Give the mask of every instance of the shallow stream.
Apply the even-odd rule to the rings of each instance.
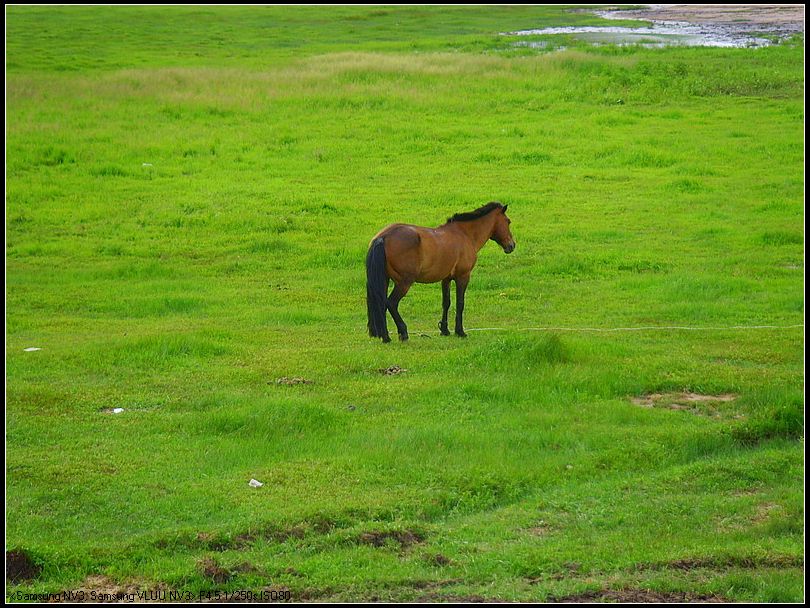
[[[697,23],[684,21],[668,21],[645,18],[638,20],[650,23],[649,27],[591,26],[569,27],[556,27],[516,31],[508,34],[518,36],[563,34],[572,36],[576,39],[593,44],[639,45],[653,47],[674,46],[672,45],[741,48],[767,46],[800,30],[794,25],[757,23],[748,21],[710,22]],[[628,16],[626,11],[616,10],[599,10],[592,12],[606,19],[621,20],[636,19]],[[541,41],[518,43],[522,46],[545,47],[548,43]],[[648,5],[652,9],[660,5]]]

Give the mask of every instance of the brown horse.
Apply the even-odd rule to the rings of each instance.
[[[407,327],[398,311],[399,303],[414,283],[433,283],[441,281],[443,314],[439,326],[442,335],[450,335],[448,328],[448,312],[450,305],[450,281],[456,281],[456,297],[455,334],[460,337],[466,337],[463,326],[464,294],[477,259],[477,252],[490,240],[494,240],[508,254],[514,250],[515,242],[509,228],[511,221],[506,215],[507,206],[497,202],[491,202],[473,211],[454,215],[442,226],[430,228],[400,223],[389,225],[372,238],[366,260],[367,281],[368,330],[371,337],[380,337],[385,342],[390,342],[386,319],[386,310],[390,313],[397,327],[400,340],[408,340]],[[390,295],[386,297],[390,278],[396,283]]]

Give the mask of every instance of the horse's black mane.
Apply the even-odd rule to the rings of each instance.
[[[495,210],[505,208],[500,202],[494,202],[494,201],[486,204],[471,212],[458,213],[447,219],[447,223],[469,221],[480,218]]]

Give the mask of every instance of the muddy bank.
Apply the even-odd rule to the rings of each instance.
[[[759,26],[761,31],[769,32],[775,29],[789,29],[794,32],[804,31],[804,5],[764,5],[648,5],[648,8],[637,10],[607,10],[597,12],[604,17],[616,19],[638,19],[654,21],[667,21],[686,22],[696,24],[722,24],[735,27],[744,27]]]

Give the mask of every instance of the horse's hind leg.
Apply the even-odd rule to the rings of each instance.
[[[404,341],[408,340],[408,334],[407,327],[398,310],[398,306],[400,301],[407,293],[414,281],[403,279],[395,285],[388,299],[387,307],[396,325],[400,340]]]
[[[442,335],[446,336],[450,335],[448,327],[448,313],[450,306],[450,285],[451,279],[447,278],[442,281],[442,318],[439,324],[439,328]]]
[[[456,309],[455,332],[458,337],[465,337],[468,335],[464,332],[463,325],[463,314],[465,303],[465,293],[470,277],[468,273],[468,275],[456,277],[455,281],[456,285]]]

